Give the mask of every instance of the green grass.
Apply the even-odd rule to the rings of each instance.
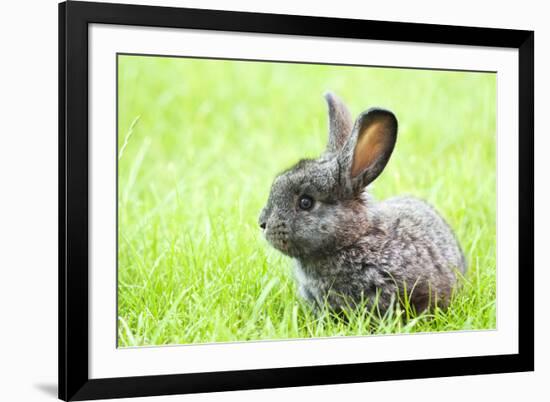
[[[130,346],[401,333],[483,329],[496,327],[496,76],[492,74],[205,60],[127,56],[119,56],[118,142],[119,146],[118,214],[119,218],[118,283],[119,346]],[[321,94],[330,89],[346,100],[354,115],[372,105],[393,109],[400,122],[399,140],[389,165],[370,190],[378,200],[405,193],[428,199],[446,218],[458,235],[470,265],[461,289],[448,310],[415,315],[399,308],[381,319],[360,308],[345,319],[332,318],[327,310],[317,315],[297,297],[292,274],[292,261],[269,247],[260,234],[256,219],[266,200],[274,175],[304,157],[315,157],[323,151],[327,135],[326,106]]]

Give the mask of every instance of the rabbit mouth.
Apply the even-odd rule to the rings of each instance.
[[[290,254],[290,246],[288,236],[288,232],[280,229],[270,230],[269,229],[265,231],[265,235],[266,239],[273,247],[286,254]]]
[[[288,252],[289,246],[286,236],[282,236],[278,234],[267,234],[266,236],[268,241],[276,248],[284,252]]]

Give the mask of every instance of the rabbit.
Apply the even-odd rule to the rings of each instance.
[[[401,196],[377,202],[367,194],[366,187],[380,175],[388,162],[395,146],[398,128],[397,119],[391,111],[380,108],[371,108],[361,113],[353,123],[348,107],[334,94],[326,93],[325,98],[328,105],[329,123],[329,135],[327,149],[318,159],[304,159],[275,178],[266,204],[259,215],[259,225],[267,241],[275,248],[295,261],[294,269],[299,295],[319,308],[326,304],[337,312],[361,305],[370,307],[382,314],[407,296],[410,305],[417,313],[437,306],[446,309],[459,277],[466,272],[466,260],[455,235],[450,227],[436,210],[425,201],[407,196]]]

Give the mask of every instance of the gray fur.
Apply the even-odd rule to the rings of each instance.
[[[332,152],[334,153],[340,151],[348,139],[352,129],[353,124],[350,112],[344,103],[338,97],[331,93],[326,93],[325,98],[327,102],[329,118],[329,135],[327,147],[327,152]]]
[[[393,150],[397,133],[397,121],[391,112],[380,109],[370,109],[360,115],[354,125],[342,101],[329,93],[326,97],[329,107],[329,139],[326,152],[316,160],[302,160],[292,168],[280,174],[274,181],[268,201],[259,218],[265,237],[274,247],[295,260],[295,272],[301,296],[315,303],[323,303],[325,299],[335,310],[363,301],[372,304],[376,303],[381,312],[387,310],[398,296],[403,297],[405,293],[418,312],[436,305],[444,307],[448,304],[453,288],[457,285],[456,272],[464,273],[466,268],[465,258],[454,234],[442,217],[427,202],[411,197],[398,197],[375,203],[367,194],[364,188],[382,172]],[[375,161],[353,178],[350,173],[354,149],[364,127],[379,118],[383,119],[387,141]],[[312,210],[305,211],[298,208],[298,199],[306,194],[315,200]]]

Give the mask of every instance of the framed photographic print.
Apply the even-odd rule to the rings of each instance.
[[[68,1],[59,5],[59,245],[59,398],[77,400],[524,371],[534,370],[533,240],[534,32],[526,31]]]

